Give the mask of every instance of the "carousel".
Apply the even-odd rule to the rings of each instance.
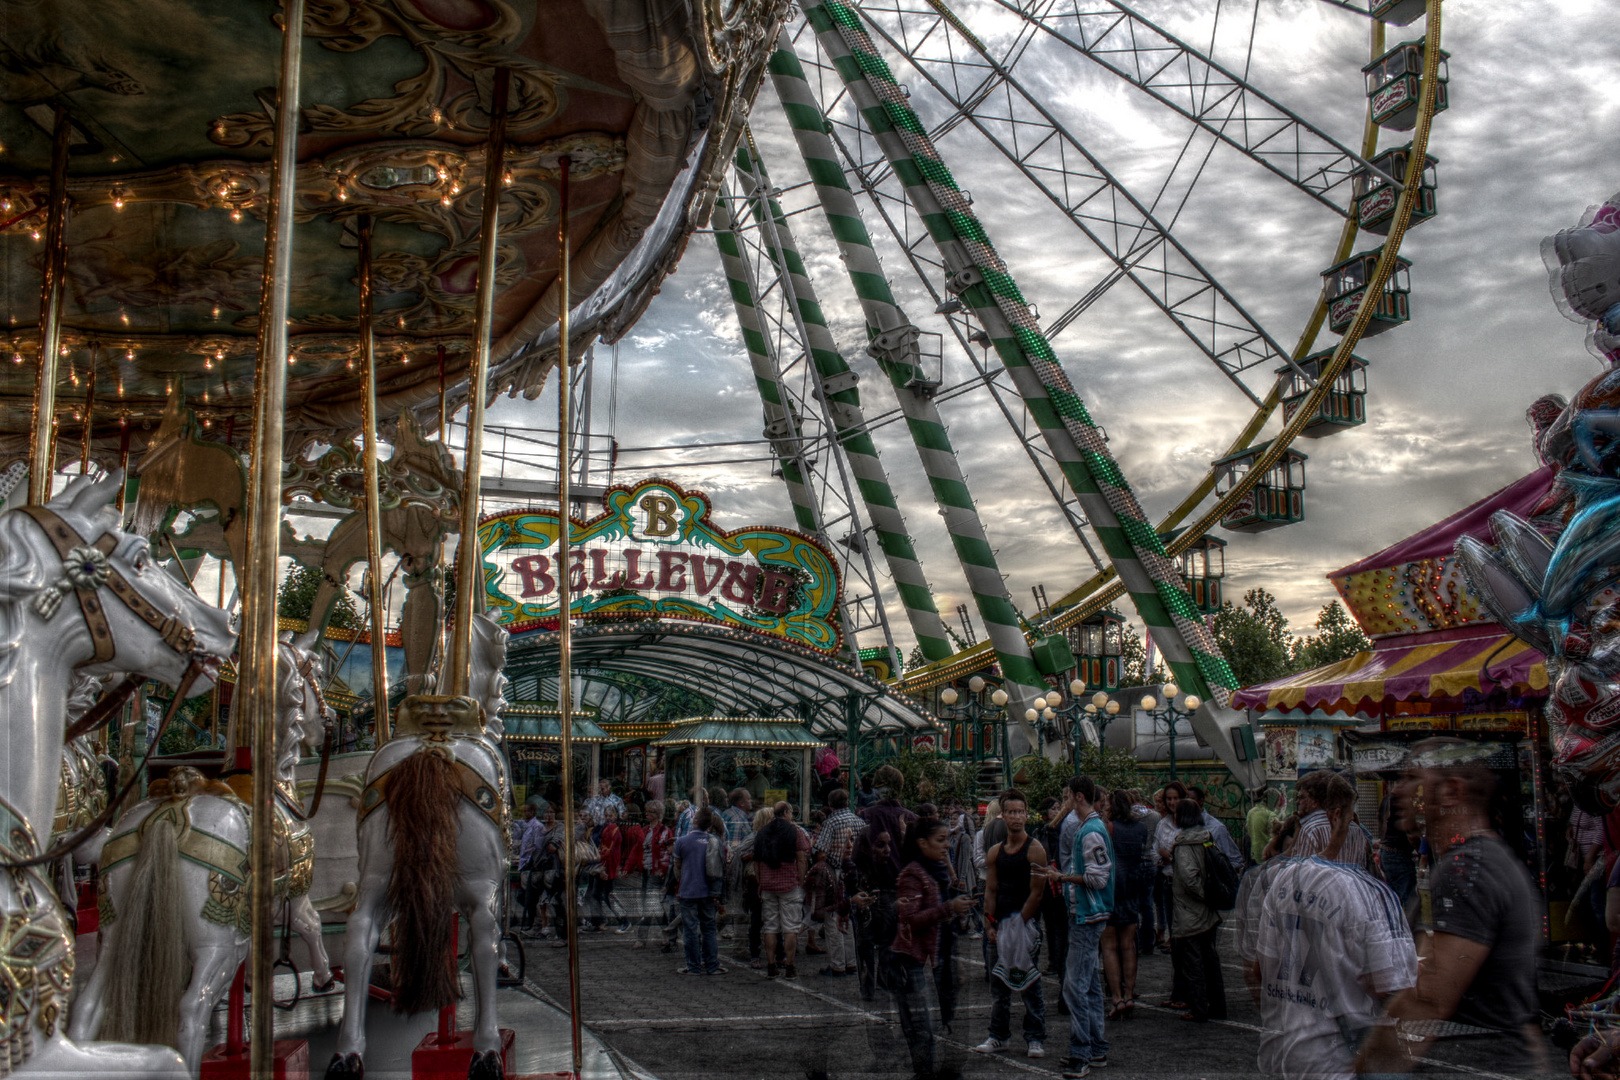
[[[0,246],[9,362],[0,372],[0,710],[7,719],[3,777],[0,1075],[155,1077],[355,1077],[404,1032],[390,1016],[438,1018],[408,1057],[414,1077],[613,1072],[578,1027],[578,961],[570,954],[572,1016],[532,1048],[498,1014],[513,962],[501,932],[514,790],[502,742],[507,632],[482,610],[477,535],[485,408],[502,392],[534,400],[586,341],[627,331],[709,212],[786,5],[489,1],[477,4],[125,3],[116,19],[80,0],[7,11],[0,116]],[[343,1003],[334,1051],[315,1060],[269,1006],[329,995]],[[343,688],[366,734],[334,755],[334,678],[358,647],[371,685]],[[346,604],[350,572],[363,567],[364,613],[335,648],[324,632]],[[316,582],[295,632],[277,626],[292,566]],[[572,760],[573,704],[564,677],[554,719],[561,760]],[[571,669],[567,579],[555,643],[561,671]],[[561,769],[565,826],[572,829],[572,771]],[[565,436],[558,503],[570,504]],[[458,1031],[456,1003],[467,997],[472,1028]]]

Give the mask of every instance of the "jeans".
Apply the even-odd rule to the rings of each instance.
[[[690,899],[680,898],[686,966],[689,971],[716,974],[719,969],[717,929],[716,925],[717,903],[713,898]]]
[[[894,955],[889,962],[892,979],[891,989],[895,1002],[900,1026],[907,1042],[914,1074],[918,1077],[933,1077],[935,1065],[935,1030],[930,998],[932,980],[928,968],[909,956]]]
[[[1182,979],[1185,996],[1181,998],[1187,1005],[1194,1020],[1225,1019],[1227,1014],[1224,980],[1216,944],[1218,925],[1200,934],[1172,938],[1173,962]]]
[[[839,929],[839,916],[837,912],[830,909],[824,914],[823,925],[828,967],[834,970],[854,969],[856,965],[853,926],[846,930]]]
[[[1415,860],[1410,853],[1396,851],[1387,847],[1381,852],[1380,863],[1388,884],[1401,901],[1403,907],[1408,907],[1417,897]]]
[[[1023,1032],[1026,1042],[1045,1040],[1045,1008],[1041,978],[1037,978],[1020,993],[1024,1007]],[[1002,1042],[1010,1040],[1011,1024],[1011,1002],[1012,990],[998,978],[989,978],[992,1001],[988,1035]],[[987,970],[995,966],[998,955],[995,945],[987,944]]]
[[[1062,992],[1070,1014],[1070,1057],[1082,1063],[1107,1054],[1108,1043],[1104,1033],[1105,1000],[1100,960],[1100,941],[1105,922],[1071,924],[1068,934],[1068,948]]]

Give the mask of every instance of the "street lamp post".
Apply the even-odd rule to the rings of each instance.
[[[1142,698],[1138,705],[1154,719],[1165,719],[1169,733],[1169,757],[1170,779],[1177,780],[1176,757],[1176,726],[1178,721],[1194,714],[1202,703],[1197,695],[1187,695],[1179,707],[1175,702],[1180,689],[1172,682],[1162,686],[1166,699],[1161,709],[1158,702],[1151,694]]]
[[[983,743],[983,730],[987,724],[994,729],[1005,717],[1004,709],[1009,700],[1007,692],[999,687],[990,694],[992,707],[986,707],[979,698],[987,684],[982,677],[975,675],[969,681],[970,699],[959,711],[956,707],[960,697],[955,688],[947,686],[940,692],[940,702],[948,708],[941,710],[941,718],[951,721],[964,721],[971,725],[973,736],[973,760],[976,776]],[[1005,780],[1008,767],[1006,758],[1004,723],[1000,723],[1001,730],[997,731],[997,743],[1002,759],[1002,769]]]
[[[1094,696],[1093,703],[1084,703],[1082,697],[1086,689],[1086,683],[1077,677],[1069,683],[1070,699],[1065,703],[1061,692],[1054,688],[1043,698],[1037,698],[1033,707],[1026,711],[1025,718],[1041,735],[1043,743],[1049,739],[1056,741],[1064,728],[1057,722],[1060,718],[1066,722],[1071,746],[1071,760],[1076,775],[1079,774],[1078,754],[1082,741],[1081,719],[1090,719],[1096,727],[1099,747],[1103,744],[1108,723],[1119,711],[1119,703],[1109,702],[1106,694],[1100,693]],[[1094,701],[1100,697],[1104,703],[1100,712]]]

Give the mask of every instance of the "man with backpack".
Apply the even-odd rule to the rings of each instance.
[[[1196,802],[1185,798],[1176,806],[1176,823],[1179,828],[1172,850],[1172,877],[1173,899],[1171,927],[1172,961],[1175,969],[1179,1003],[1185,1005],[1184,1020],[1200,1022],[1226,1018],[1226,1002],[1223,977],[1216,943],[1222,903],[1228,910],[1236,900],[1235,875],[1228,860],[1217,849]]]

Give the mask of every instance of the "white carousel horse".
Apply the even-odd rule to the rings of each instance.
[[[345,1009],[336,1050],[326,1072],[327,1080],[357,1080],[364,1075],[365,1021],[374,956],[382,929],[392,918],[394,951],[391,961],[395,1010],[407,1014],[439,1009],[460,997],[451,944],[451,914],[457,911],[468,920],[476,1016],[469,1076],[478,1080],[503,1077],[495,1000],[500,954],[500,905],[508,864],[509,786],[501,746],[499,712],[504,708],[506,633],[489,615],[477,614],[473,623],[474,647],[468,697],[416,695],[405,698],[398,708],[394,737],[371,757],[359,813],[358,901],[348,920],[345,962]]]
[[[68,692],[76,672],[90,676],[133,671],[194,694],[208,691],[219,663],[233,648],[225,613],[198,598],[156,564],[145,541],[121,531],[112,500],[124,481],[120,472],[99,481],[76,480],[45,506],[0,514],[0,718],[4,718],[4,752],[0,754],[0,916],[8,945],[0,955],[0,979],[11,992],[0,1031],[0,1073],[52,1078],[117,1077],[181,1078],[185,1067],[170,1048],[102,1043],[82,1045],[66,1037],[62,1022],[72,988],[74,943],[65,913],[40,871],[14,864],[44,855],[34,823],[49,827],[58,791]]]
[[[63,745],[57,800],[50,841],[52,847],[85,828],[100,816],[109,798],[106,777],[89,735],[83,735]],[[57,892],[68,912],[77,913],[77,897],[74,869],[76,865],[93,865],[99,861],[100,845],[106,830],[100,830],[57,862]],[[76,677],[68,697],[65,718],[69,727],[90,709],[103,689],[103,680],[81,675]]]
[[[248,858],[252,812],[228,783],[206,780],[198,771],[182,766],[151,786],[150,796],[121,817],[101,851],[101,960],[75,1008],[69,1034],[76,1038],[139,1039],[176,1046],[194,1075],[205,1051],[210,1014],[248,953],[251,922]],[[305,697],[316,674],[312,664],[288,642],[280,642],[277,650],[276,735],[276,819],[272,825],[276,873],[274,897],[289,902],[292,928],[309,948],[317,990],[329,988],[333,980],[321,936],[321,922],[308,897],[312,878],[314,841],[296,793],[294,770],[306,731],[306,700],[325,701]]]

